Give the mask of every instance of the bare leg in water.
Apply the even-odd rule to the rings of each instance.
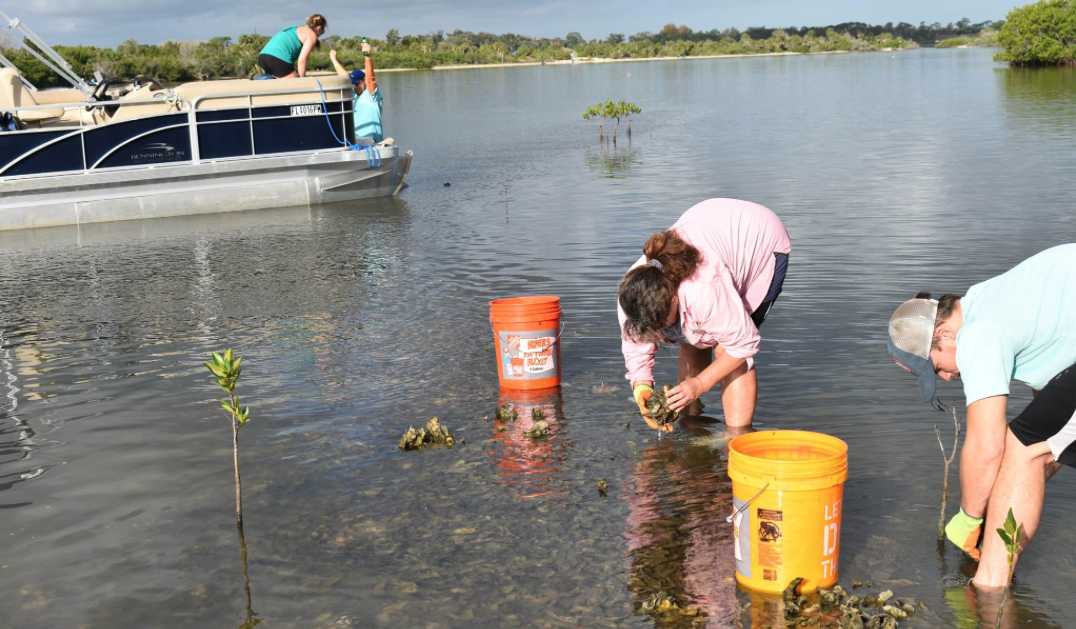
[[[745,364],[721,381],[722,402],[726,427],[729,432],[742,433],[751,426],[757,398],[757,379],[755,370]],[[678,370],[678,383],[697,375],[711,363],[714,358],[725,352],[721,345],[711,349],[700,349],[688,344],[680,343]],[[700,400],[695,400],[684,410],[687,415],[701,415],[702,405]]]

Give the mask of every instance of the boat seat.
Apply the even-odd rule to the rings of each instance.
[[[145,116],[169,113],[182,110],[182,106],[178,103],[169,102],[167,90],[155,89],[149,83],[139,88],[126,94],[115,100],[105,102],[104,106],[119,104],[125,101],[155,99],[155,102],[136,103],[119,106],[111,116],[107,118],[107,122],[113,122],[132,119]]]
[[[231,80],[204,81],[185,83],[174,88],[174,92],[189,102],[202,98],[195,107],[199,110],[211,110],[244,107],[251,103],[255,106],[313,103],[320,103],[322,90],[327,101],[350,100],[353,93],[349,78],[334,75],[316,78],[309,77],[303,78],[266,80],[235,79]],[[284,94],[266,94],[270,92],[294,89],[308,90],[304,93]],[[241,94],[234,97],[218,97],[227,94]],[[320,79],[321,89],[317,86]],[[250,102],[246,95],[250,93]]]
[[[6,111],[14,116],[23,126],[38,127],[41,122],[59,120],[64,116],[65,112],[62,106],[53,107],[49,109],[14,111],[16,108],[37,106],[39,104],[34,97],[33,93],[21,82],[19,73],[14,68],[0,68],[0,111]]]

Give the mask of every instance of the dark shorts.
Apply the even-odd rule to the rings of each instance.
[[[1076,364],[1051,379],[1046,386],[1020,414],[1016,419],[1009,423],[1009,428],[1022,444],[1027,446],[1047,441],[1056,460],[1067,466],[1076,467],[1076,447],[1072,447],[1076,440]]]
[[[760,328],[762,324],[767,317],[777,298],[782,291],[784,281],[786,276],[789,258],[788,254],[778,253],[774,253],[776,259],[774,275],[768,292],[760,305],[751,316],[752,321],[756,324],[756,328]]]
[[[274,56],[266,54],[260,54],[256,63],[267,72],[275,77],[280,78],[288,75],[295,71],[294,65],[286,62]]]

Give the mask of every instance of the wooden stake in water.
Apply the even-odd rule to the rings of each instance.
[[[944,462],[943,491],[941,502],[941,508],[938,527],[938,539],[943,541],[945,533],[944,530],[945,525],[947,498],[950,468],[956,453],[959,439],[960,429],[960,425],[954,404],[950,409],[952,413],[954,424],[954,445],[947,459],[945,450],[941,439],[940,432],[936,424],[934,428],[943,457]]]

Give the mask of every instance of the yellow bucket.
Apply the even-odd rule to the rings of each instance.
[[[832,587],[837,581],[843,484],[847,477],[847,445],[841,440],[824,434],[802,431],[781,430],[750,433],[737,437],[730,443],[729,472],[733,485],[734,511],[730,519],[735,529],[736,580],[740,586],[753,591],[780,593],[795,577],[805,578],[800,591],[807,592]]]

